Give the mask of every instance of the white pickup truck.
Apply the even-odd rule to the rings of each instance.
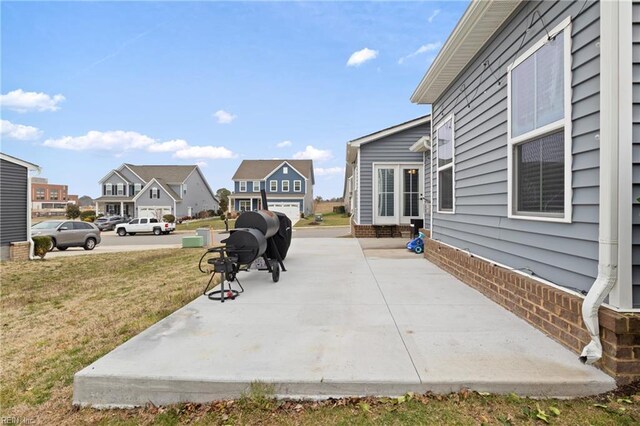
[[[152,233],[155,235],[168,234],[175,230],[175,224],[166,222],[153,218],[137,218],[125,223],[116,225],[116,232],[119,236],[134,235],[137,233]]]

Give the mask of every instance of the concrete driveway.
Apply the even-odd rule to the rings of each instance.
[[[98,406],[124,406],[207,401],[241,396],[255,380],[274,384],[277,396],[315,398],[366,395],[400,395],[406,392],[451,392],[466,387],[474,390],[498,393],[515,392],[522,395],[571,397],[604,392],[615,387],[613,379],[591,366],[581,365],[576,355],[504,309],[419,256],[398,248],[403,242],[391,240],[319,239],[294,239],[279,283],[272,282],[268,273],[258,271],[238,274],[246,291],[235,300],[222,303],[201,296],[76,374],[74,384],[74,404]]]

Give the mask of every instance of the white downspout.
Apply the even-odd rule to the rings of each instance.
[[[600,180],[599,195],[599,254],[598,275],[581,306],[583,319],[592,341],[583,349],[580,359],[583,363],[591,364],[602,358],[602,345],[600,339],[598,315],[599,308],[618,281],[618,158],[619,144],[618,121],[619,100],[618,71],[619,58],[618,19],[619,4],[615,2],[600,2],[600,33],[600,138],[599,151],[600,155],[599,176]]]

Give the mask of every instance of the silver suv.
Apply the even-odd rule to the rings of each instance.
[[[100,231],[97,226],[91,223],[79,221],[71,221],[47,220],[31,226],[31,236],[51,236],[52,242],[49,251],[53,250],[54,248],[63,251],[70,247],[82,247],[86,250],[93,250],[101,241]]]
[[[105,231],[114,230],[116,226],[121,223],[126,223],[128,220],[120,216],[113,216],[109,217],[104,217],[96,219],[94,223],[101,231]]]

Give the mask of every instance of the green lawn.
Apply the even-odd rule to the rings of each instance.
[[[198,228],[209,227],[215,229],[225,229],[225,222],[218,217],[214,217],[216,218],[197,219],[191,221],[176,225],[176,230],[194,230]],[[235,219],[231,219],[228,221],[229,225],[229,229],[233,229],[235,223]]]
[[[571,400],[544,399],[534,400],[511,395],[501,396],[464,392],[442,396],[430,395],[408,395],[402,398],[351,398],[318,402],[276,401],[267,385],[254,384],[252,392],[239,400],[214,402],[207,404],[181,404],[168,407],[149,407],[127,410],[75,409],[71,406],[73,374],[199,295],[207,277],[196,270],[201,250],[172,249],[56,258],[27,262],[0,262],[2,281],[0,304],[2,331],[0,343],[0,415],[5,419],[23,419],[30,424],[104,424],[129,425],[148,424],[169,425],[190,423],[224,425],[413,425],[417,424],[498,425],[640,425],[640,388],[631,386],[614,394]]]
[[[319,226],[348,226],[350,223],[350,216],[346,215],[347,214],[328,212],[330,213],[322,213],[322,221],[318,222],[315,222],[315,216],[310,216],[299,220],[294,227]]]

